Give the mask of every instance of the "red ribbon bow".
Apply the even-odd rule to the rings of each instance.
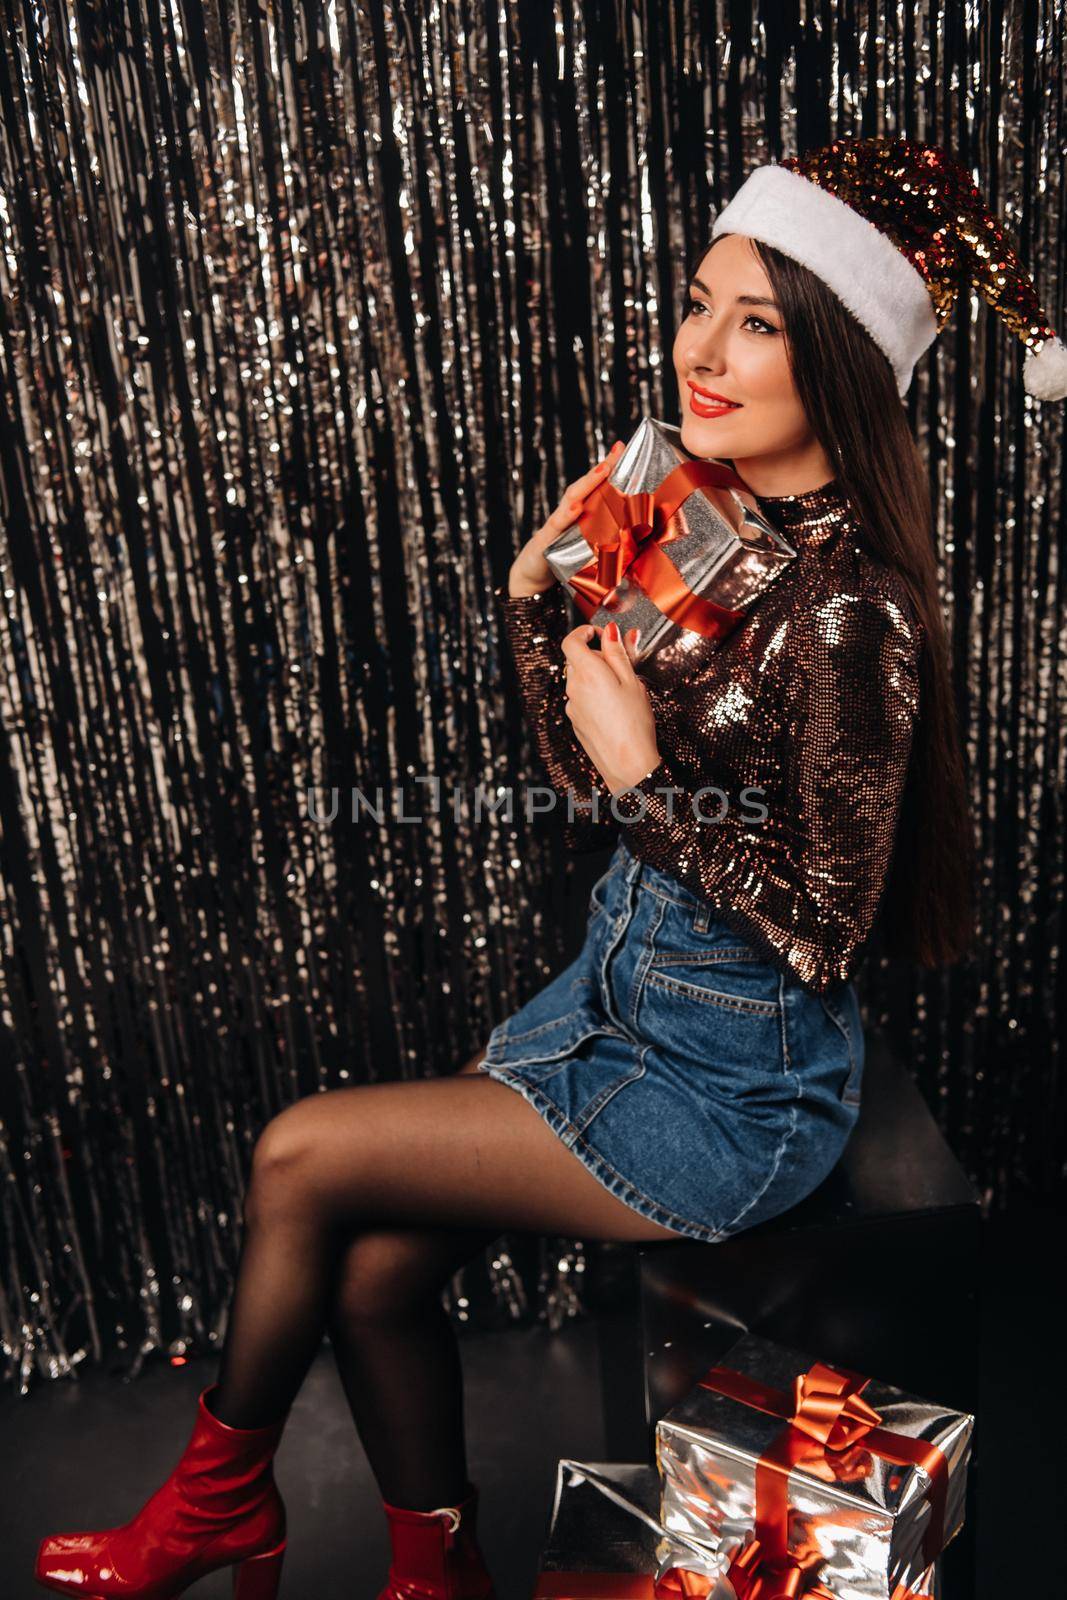
[[[855,1443],[881,1422],[881,1416],[860,1396],[851,1378],[818,1361],[805,1373],[798,1375],[794,1381],[794,1399],[792,1424],[831,1451],[838,1451]]]
[[[706,487],[748,489],[743,480],[731,468],[714,461],[686,461],[670,472],[655,490],[626,495],[606,478],[587,496],[577,523],[592,552],[591,559],[568,579],[578,610],[589,619],[625,576],[638,582],[660,612],[687,629],[712,638],[729,631],[745,614],[719,605],[691,591],[662,547],[687,532],[678,512],[691,494]]]

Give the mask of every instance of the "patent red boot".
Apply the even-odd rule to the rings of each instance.
[[[424,1512],[403,1509],[383,1502],[389,1523],[392,1551],[388,1582],[376,1600],[494,1600],[492,1583],[476,1540],[477,1486],[469,1484],[467,1497],[457,1505]]]
[[[176,1468],[131,1521],[122,1526],[99,1531],[56,1534],[41,1540],[34,1569],[37,1581],[52,1590],[93,1600],[173,1600],[206,1574],[227,1565],[234,1565],[234,1600],[276,1600],[286,1540],[285,1509],[273,1477],[272,1459],[284,1427],[284,1420],[263,1428],[238,1430],[215,1418],[205,1402],[218,1388],[217,1382],[200,1393],[195,1426]]]

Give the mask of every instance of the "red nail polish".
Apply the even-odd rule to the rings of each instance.
[[[618,640],[619,636],[619,631],[617,623],[612,620],[607,626],[606,633],[608,637],[614,642]]]

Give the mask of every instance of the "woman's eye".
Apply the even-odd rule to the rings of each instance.
[[[753,314],[750,314],[743,319],[743,325],[747,323],[756,323],[764,333],[769,334],[777,333],[778,329],[761,318]],[[704,303],[690,296],[688,300],[688,314],[693,315],[700,311],[708,310]]]

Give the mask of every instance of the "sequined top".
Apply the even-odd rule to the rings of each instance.
[[[630,851],[690,888],[763,957],[815,994],[851,980],[862,959],[889,869],[919,704],[919,668],[923,631],[899,576],[866,547],[858,520],[836,480],[795,497],[757,497],[762,511],[798,551],[797,557],[725,640],[682,634],[638,665],[655,717],[660,762],[631,789],[613,796],[579,742],[567,714],[563,636],[582,621],[559,584],[537,596],[510,597],[505,584],[495,590],[515,660],[524,707],[551,785],[562,800],[575,791],[564,840],[575,852],[609,846],[622,828]],[[598,821],[584,815],[596,793]]]

